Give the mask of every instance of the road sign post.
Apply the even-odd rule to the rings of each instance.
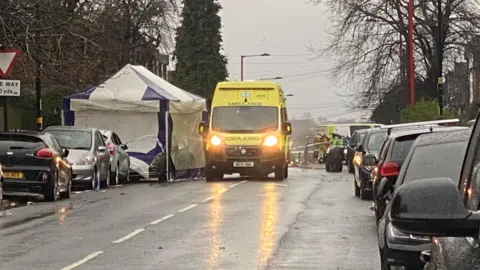
[[[20,54],[20,50],[8,49],[0,48],[0,96],[3,102],[3,110],[4,130],[8,132],[8,96],[20,96],[20,87],[21,83],[17,80],[5,80],[10,71],[16,58]]]

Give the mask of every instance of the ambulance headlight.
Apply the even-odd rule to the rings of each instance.
[[[269,147],[276,146],[278,143],[278,138],[276,136],[270,135],[266,137],[263,142],[263,146]]]
[[[219,146],[223,143],[222,142],[221,138],[215,135],[210,138],[210,143],[214,146]]]

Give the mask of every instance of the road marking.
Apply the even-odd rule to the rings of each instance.
[[[92,253],[80,260],[76,262],[61,269],[62,270],[71,270],[87,262],[104,253],[103,251],[97,251]]]
[[[232,188],[240,184],[238,181],[237,183],[236,183],[229,185],[229,188]]]
[[[190,205],[180,210],[178,210],[179,213],[184,212],[197,206],[199,205],[197,204],[193,204],[191,205]]]
[[[203,203],[207,202],[213,199],[213,196],[212,196],[210,197],[209,197],[201,201]]]
[[[145,229],[143,228],[141,229],[137,229],[135,230],[131,233],[127,235],[112,242],[113,244],[117,244],[123,242],[127,240],[144,231]]]
[[[155,225],[166,220],[171,218],[175,216],[172,214],[169,215],[165,216],[161,218],[150,223],[151,225]]]
[[[226,188],[224,188],[220,190],[216,193],[220,194],[224,193],[229,190]]]

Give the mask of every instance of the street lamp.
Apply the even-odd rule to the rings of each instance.
[[[270,78],[265,78],[259,79],[263,81],[266,80],[280,80],[284,78],[282,77],[277,77],[279,76]]]
[[[414,51],[413,47],[414,43],[413,38],[414,24],[413,26],[414,6],[414,0],[409,0],[408,5],[408,44],[409,44],[408,48],[409,62],[409,78],[410,100],[410,106],[413,107],[415,102],[414,93],[415,82],[414,67]]]
[[[243,81],[243,66],[244,58],[251,57],[262,57],[271,56],[271,55],[267,53],[263,53],[263,54],[244,55],[241,55],[241,81]]]

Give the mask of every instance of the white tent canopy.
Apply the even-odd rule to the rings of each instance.
[[[187,172],[187,177],[199,176],[203,171],[205,162],[201,137],[197,134],[198,123],[202,120],[202,116],[206,109],[206,103],[205,99],[187,92],[169,83],[148,70],[144,67],[128,64],[105,82],[84,92],[63,98],[63,125],[72,125],[82,127],[93,127],[112,130],[116,132],[124,142],[129,141],[129,153],[131,157],[131,169],[136,171],[144,177],[148,178],[148,168],[152,160],[160,151],[159,142],[163,145],[168,145],[167,149],[171,149],[170,155],[177,172]]]

